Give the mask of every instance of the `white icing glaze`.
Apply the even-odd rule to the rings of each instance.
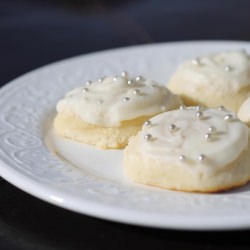
[[[178,77],[180,81],[188,82],[190,82],[193,84],[183,84],[183,88],[187,87],[191,91],[195,91],[201,87],[205,87],[207,91],[215,91],[213,90],[221,91],[221,93],[230,93],[233,91],[237,91],[247,85],[250,85],[250,62],[249,57],[245,51],[229,51],[208,55],[197,58],[197,62],[193,60],[190,60],[180,65],[178,69]],[[229,71],[226,70],[225,66],[229,66]]]
[[[225,111],[221,111],[217,109],[205,109],[203,112],[203,119],[198,119],[196,115],[197,111],[196,107],[191,107],[184,110],[176,110],[163,113],[156,116],[151,119],[152,125],[148,126],[144,125],[141,132],[139,142],[139,146],[144,154],[155,159],[189,168],[194,171],[198,169],[202,172],[213,173],[218,171],[236,159],[248,145],[248,127],[236,118],[235,114]],[[227,121],[223,118],[228,114],[232,114],[233,120]],[[144,137],[146,133],[152,135],[152,139],[147,141]],[[202,153],[206,157],[203,161],[199,161],[198,158]],[[206,139],[205,135],[211,131],[212,138]],[[168,126],[173,124],[177,127],[173,130]],[[182,161],[180,157],[182,155],[185,157]]]
[[[238,112],[238,116],[241,121],[248,123],[250,123],[250,97],[246,99],[240,107],[239,111]]]
[[[120,77],[105,77],[101,83],[97,81],[87,86],[76,88],[66,94],[65,98],[59,101],[57,105],[57,112],[72,112],[79,116],[83,120],[92,124],[104,126],[119,126],[122,121],[134,119],[143,116],[147,116],[154,115],[166,110],[177,108],[181,103],[180,98],[174,95],[165,87],[153,81],[141,79],[136,81],[134,78],[132,84],[128,84],[128,78],[119,76]]]

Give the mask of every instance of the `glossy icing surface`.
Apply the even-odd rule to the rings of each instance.
[[[96,81],[86,86],[76,88],[66,94],[65,98],[59,101],[57,105],[57,112],[72,112],[79,116],[83,120],[93,124],[104,126],[119,126],[122,121],[134,119],[143,116],[148,116],[157,114],[166,110],[169,110],[177,107],[181,104],[181,100],[170,92],[167,88],[153,81],[138,77],[130,79],[126,76],[118,76],[114,77],[107,77]]]
[[[195,106],[181,110],[176,110],[159,114],[151,119],[151,125],[144,125],[141,133],[138,147],[141,147],[143,153],[155,159],[173,163],[173,165],[177,164],[194,170],[195,171],[201,167],[203,171],[207,171],[211,172],[219,170],[236,159],[248,145],[248,130],[247,126],[237,119],[234,114],[225,110],[213,109],[205,109],[199,112]]]

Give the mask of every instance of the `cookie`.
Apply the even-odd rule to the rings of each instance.
[[[152,118],[143,126],[141,131],[135,136],[130,139],[129,143],[124,152],[124,170],[126,175],[131,179],[136,182],[148,185],[169,189],[193,192],[215,192],[228,189],[245,184],[250,178],[250,151],[248,135],[249,130],[247,126],[238,119],[235,114],[223,109],[205,109],[200,106],[180,109],[163,113]]]
[[[238,114],[238,118],[249,126],[250,126],[250,97],[246,99],[242,104],[239,109]]]
[[[189,60],[181,64],[170,80],[168,86],[173,93],[180,95],[187,106],[197,105],[201,105],[209,107],[216,107],[220,105],[224,106],[232,111],[237,112],[240,106],[246,98],[250,96],[250,61],[249,57],[245,51],[228,51],[226,52],[222,52],[199,57],[195,59]]]
[[[122,76],[105,77],[91,83],[89,82],[85,86],[76,88],[66,94],[65,98],[59,101],[57,105],[57,114],[54,121],[54,127],[56,132],[61,136],[84,143],[107,149],[118,148],[122,148],[126,146],[129,138],[140,130],[142,125],[146,120],[155,115],[164,111],[178,108],[182,101],[178,96],[174,95],[164,86],[153,81],[144,78],[140,76],[133,78],[129,78],[127,73],[123,72]]]

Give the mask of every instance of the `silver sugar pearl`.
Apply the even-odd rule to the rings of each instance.
[[[199,111],[205,110],[204,109],[204,107],[200,105],[198,105],[197,107],[196,105],[196,110]]]
[[[153,123],[149,120],[145,122],[144,125],[147,126],[151,126],[152,124]]]
[[[168,127],[168,129],[172,132],[174,132],[176,129],[176,125],[174,124],[170,124]]]
[[[182,161],[186,159],[187,158],[183,155],[179,155],[179,157],[178,157],[180,161]]]
[[[102,77],[101,77],[97,80],[99,83],[103,82],[104,78]]]
[[[125,78],[128,77],[128,72],[127,71],[123,71],[121,74],[121,76]]]
[[[227,64],[224,68],[225,71],[228,72],[232,70],[232,67],[228,65]]]
[[[87,81],[84,83],[88,86],[91,85],[92,82],[91,81]]]
[[[224,111],[225,109],[225,107],[221,105],[222,106],[220,106],[217,108],[221,111]]]
[[[150,134],[145,134],[144,137],[145,140],[150,141],[152,139],[152,135]]]
[[[140,94],[140,90],[138,89],[134,89],[133,92],[134,95],[139,95]]]
[[[224,116],[224,120],[227,121],[231,121],[233,118],[234,117],[230,114],[228,114]]]
[[[200,60],[201,59],[197,58],[192,60],[192,64],[196,66],[200,66],[201,64]]]
[[[212,134],[210,133],[206,133],[205,136],[205,140],[210,141],[212,138]]]
[[[82,91],[84,93],[88,92],[88,88],[83,88]]]
[[[135,81],[142,81],[143,79],[143,77],[141,76],[136,76],[135,79]]]
[[[112,80],[115,82],[118,80],[118,77],[114,76]]]
[[[201,162],[205,160],[206,158],[207,157],[203,154],[200,154],[197,158],[197,160]]]
[[[129,101],[131,99],[128,97],[124,97],[123,100],[125,102]]]
[[[182,105],[178,108],[181,110],[185,110],[186,108],[186,106],[184,105]]]
[[[202,119],[203,117],[203,112],[202,111],[198,111],[197,113],[196,111],[196,116],[198,119]]]
[[[133,81],[132,80],[128,80],[127,83],[128,85],[132,85],[133,83]]]
[[[211,133],[216,133],[216,128],[213,126],[211,126],[208,128],[208,132]]]

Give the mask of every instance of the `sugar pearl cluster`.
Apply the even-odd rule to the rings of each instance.
[[[198,57],[196,58],[192,60],[191,59],[191,63],[195,66],[200,67],[205,66],[205,64],[202,60],[202,59]],[[229,72],[233,70],[233,67],[229,65],[224,65],[224,71]]]
[[[120,126],[123,121],[133,120],[145,116],[152,116],[167,110],[170,110],[175,108],[182,103],[181,99],[177,96],[172,94],[166,87],[150,79],[145,78],[139,75],[135,76],[130,75],[125,70],[119,74],[110,76],[101,77],[92,81],[88,81],[82,86],[76,87],[68,92],[63,99],[59,100],[57,107],[58,112],[64,112],[64,110],[69,110],[74,113],[83,120],[91,123],[103,126],[111,126],[113,127]]]
[[[137,87],[136,89],[137,83],[141,83],[145,81],[145,79],[141,76],[139,75],[133,78],[130,78],[128,73],[127,71],[123,71],[119,76],[114,76],[112,79],[113,83],[114,82],[122,81],[124,84],[124,80],[126,84],[132,88],[132,93],[135,98],[141,95],[142,94],[140,89]],[[85,82],[85,87],[82,88],[82,93],[85,93],[90,91],[89,85],[90,86],[93,82],[89,80]],[[127,102],[131,101],[131,97],[128,96],[124,96],[120,101]],[[104,81],[107,77],[101,77],[97,79],[96,83],[103,83]],[[98,104],[102,104],[104,102],[100,100],[97,101]]]
[[[199,120],[201,122],[205,122],[206,120],[206,108],[202,106],[198,105],[193,109],[187,108],[183,105],[178,108],[184,112],[188,111],[189,112],[193,112],[193,119]],[[214,140],[218,140],[218,131],[216,127],[211,125],[210,124],[205,132],[205,133],[200,135],[204,138],[204,143],[212,143]],[[237,120],[232,114],[228,113],[226,109],[222,106],[221,106],[217,108],[219,111],[223,111],[223,113],[225,113],[222,117],[222,121],[229,123],[233,121],[237,121]],[[168,129],[170,133],[174,135],[176,133],[182,129],[182,128],[173,123],[170,123],[166,129]],[[144,136],[144,140],[148,143],[150,143],[158,139],[152,134],[148,133],[149,129],[146,129],[146,133]],[[202,162],[206,160],[207,156],[203,153],[198,153],[197,151],[197,155],[196,159],[198,162]],[[149,128],[153,126],[157,126],[157,124],[152,124],[154,123],[150,120],[149,120],[144,123],[144,127]],[[177,157],[180,161],[184,161],[188,160],[189,156],[187,155],[181,154]]]

